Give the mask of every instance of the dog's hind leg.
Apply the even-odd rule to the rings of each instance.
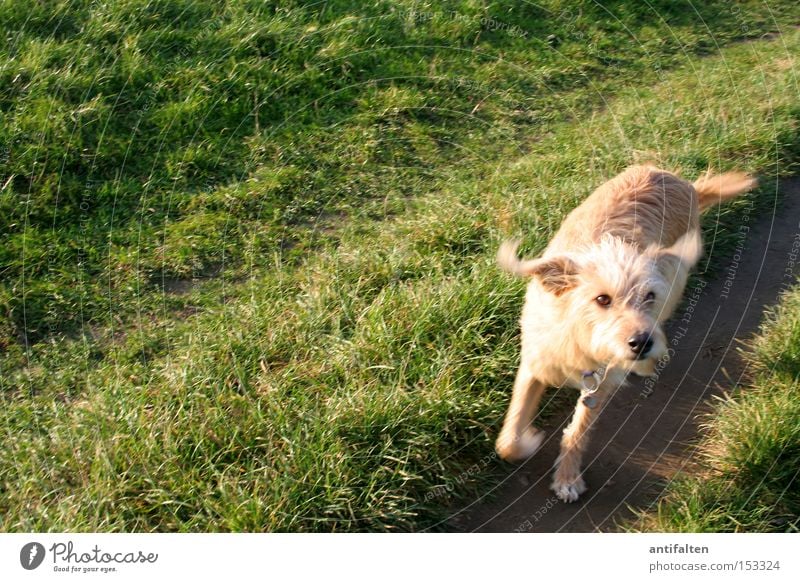
[[[510,461],[520,461],[532,456],[540,447],[544,439],[544,433],[530,424],[537,411],[543,393],[546,387],[544,383],[536,379],[528,362],[523,361],[518,370],[513,389],[511,401],[500,433],[496,442],[496,451],[501,458]]]
[[[583,397],[579,400],[571,422],[565,430],[562,438],[560,454],[556,462],[556,470],[551,488],[559,499],[566,502],[574,502],[587,489],[581,474],[581,465],[583,453],[588,443],[588,434],[602,407],[605,397],[602,390],[592,395],[591,406]]]

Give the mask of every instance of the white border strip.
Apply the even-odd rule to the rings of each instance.
[[[718,580],[722,577],[743,580],[800,580],[798,536],[787,534],[311,534],[31,534],[0,534],[0,580],[96,580],[121,581],[201,579],[232,579],[349,581],[470,580],[517,580],[534,579],[575,580],[611,576],[616,580]],[[36,569],[26,570],[21,561],[40,562]]]

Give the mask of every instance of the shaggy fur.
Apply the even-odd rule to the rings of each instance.
[[[586,372],[595,372],[600,384],[591,401],[579,400],[571,423],[564,432],[552,487],[559,499],[572,502],[587,489],[581,476],[581,461],[589,430],[604,403],[630,372],[652,376],[660,359],[666,357],[667,343],[661,324],[671,315],[681,298],[689,272],[703,252],[698,217],[704,209],[755,187],[756,180],[739,172],[703,176],[692,184],[669,172],[650,166],[633,166],[601,186],[566,218],[540,259],[520,260],[516,254],[517,243],[504,242],[498,253],[498,263],[506,270],[521,277],[531,277],[521,318],[522,337],[521,362],[514,385],[511,402],[495,447],[502,458],[516,462],[532,456],[543,442],[544,434],[531,425],[546,386],[571,386],[580,389]]]

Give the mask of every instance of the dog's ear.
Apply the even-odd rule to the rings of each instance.
[[[578,266],[573,260],[566,256],[560,256],[528,260],[520,260],[517,255],[518,241],[507,241],[502,244],[497,255],[497,261],[502,269],[519,277],[537,277],[545,288],[558,296],[575,285],[575,276],[578,272]]]
[[[667,281],[674,281],[679,274],[684,275],[695,266],[702,254],[702,239],[699,230],[694,230],[684,235],[670,247],[665,249],[659,249],[653,251],[657,267],[664,276]]]
[[[537,277],[544,288],[558,296],[562,294],[575,286],[579,267],[572,259],[566,256],[557,256],[548,258],[531,261],[526,271],[530,276]]]

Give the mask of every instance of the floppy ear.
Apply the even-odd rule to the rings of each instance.
[[[528,260],[520,260],[517,255],[518,241],[506,241],[501,246],[497,255],[497,261],[501,268],[519,277],[537,277],[545,288],[557,295],[561,295],[565,291],[574,286],[575,282],[575,276],[578,272],[578,266],[573,260],[566,256],[560,256]]]
[[[564,256],[557,256],[549,258],[533,261],[529,271],[530,275],[537,277],[545,289],[559,296],[576,285],[576,276],[579,270],[578,266],[571,258]]]

